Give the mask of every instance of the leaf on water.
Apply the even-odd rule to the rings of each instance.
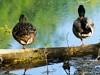
[[[49,44],[45,43],[44,44],[46,48],[50,47]]]
[[[0,31],[4,31],[3,32],[8,35],[11,34],[12,30],[7,26],[9,25],[5,25],[2,27],[0,27]]]

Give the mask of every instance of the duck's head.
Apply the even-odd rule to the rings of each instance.
[[[83,5],[79,5],[78,11],[79,17],[84,17],[85,15],[85,9]]]
[[[19,18],[19,23],[25,23],[26,21],[26,16],[25,18],[24,14],[21,14]]]

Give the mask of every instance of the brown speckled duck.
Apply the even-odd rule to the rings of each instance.
[[[88,19],[90,18],[85,17],[85,9],[83,5],[79,5],[78,11],[79,17],[74,21],[73,26],[73,31],[74,35],[82,41],[82,46],[84,46],[85,45],[83,41],[84,38],[88,38],[89,37],[93,34],[94,28],[94,22],[93,24],[92,20]]]
[[[36,28],[31,24],[27,22],[26,21],[26,16],[25,18],[24,14],[21,14],[19,18],[19,23],[16,24],[12,31],[12,34],[16,41],[17,41],[21,44],[23,45],[23,49],[25,49],[25,46],[32,43],[34,41],[36,33]]]

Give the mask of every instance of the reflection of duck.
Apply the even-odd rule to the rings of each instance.
[[[25,45],[31,44],[34,40],[36,33],[36,28],[31,24],[27,22],[26,21],[26,16],[25,18],[24,14],[21,14],[19,19],[19,23],[17,23],[15,27],[13,29],[12,34],[15,39],[16,40],[21,44],[23,45],[23,48],[25,48]]]
[[[84,38],[90,37],[93,33],[94,28],[94,24],[93,24],[92,20],[91,20],[86,17],[85,16],[85,9],[83,5],[80,5],[78,9],[78,11],[79,17],[74,21],[73,26],[73,31],[74,35],[82,41],[82,47],[84,45],[83,41],[83,37]]]

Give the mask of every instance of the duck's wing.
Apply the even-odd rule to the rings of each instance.
[[[86,17],[86,25],[84,31],[87,35],[89,33],[93,34],[94,28],[94,24],[92,20]]]
[[[13,29],[12,33],[14,36],[18,36],[25,35],[32,33],[36,34],[36,29],[32,24],[28,23],[23,24],[17,23],[15,27]]]
[[[29,23],[25,23],[25,25],[23,25],[24,29],[23,27],[24,32],[22,33],[27,34],[33,33],[36,34],[36,29],[33,25]]]
[[[93,20],[91,20],[86,17],[85,17],[80,21],[82,21],[81,24],[83,31],[81,34],[83,38],[85,38],[89,37],[93,34],[94,28],[94,23],[91,21]]]
[[[87,26],[91,28],[93,32],[94,28],[94,24],[92,20],[91,19],[87,19]]]
[[[77,38],[81,38],[82,40],[81,32],[82,34],[83,30],[81,26],[80,19],[78,18],[74,21],[73,26],[73,28],[72,29],[74,34]]]
[[[84,32],[83,31],[83,30],[81,26],[80,20],[78,19],[76,19],[73,24],[73,30],[78,33]]]

